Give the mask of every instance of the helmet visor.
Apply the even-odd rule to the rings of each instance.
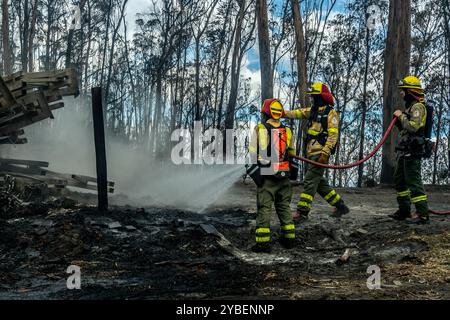
[[[279,101],[274,101],[270,106],[270,112],[273,119],[277,120],[281,118],[284,112],[284,111],[283,107]]]

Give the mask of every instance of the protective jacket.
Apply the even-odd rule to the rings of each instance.
[[[330,155],[337,144],[339,132],[339,116],[336,110],[330,107],[325,106],[318,108],[318,113],[316,119],[310,119],[311,115],[311,108],[305,108],[289,111],[285,111],[285,117],[292,119],[302,119],[311,120],[307,132],[309,137],[307,146],[306,155],[309,158],[319,155],[323,153]],[[323,123],[327,123],[327,128],[323,128]]]
[[[292,132],[290,128],[286,127],[278,121],[270,119],[265,123],[261,123],[256,126],[251,139],[249,147],[249,151],[251,155],[256,156],[258,161],[264,166],[271,166],[275,174],[276,173],[281,174],[281,176],[288,176],[289,172],[289,155],[295,155],[295,149],[292,137]]]
[[[427,110],[424,104],[420,102],[416,102],[411,104],[399,118],[400,137],[399,147],[396,149],[406,153],[414,155],[419,155],[423,153],[424,145],[424,133],[427,116]]]

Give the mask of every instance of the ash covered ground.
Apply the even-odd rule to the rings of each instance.
[[[0,299],[450,299],[450,216],[431,216],[431,225],[413,226],[390,220],[387,215],[395,210],[395,193],[391,188],[339,189],[352,212],[338,220],[330,217],[331,209],[322,199],[315,201],[310,220],[297,226],[297,248],[287,251],[277,243],[278,219],[273,215],[273,254],[254,254],[249,250],[253,244],[256,206],[254,186],[238,182],[213,204],[201,212],[158,206],[139,208],[128,206],[126,197],[115,196],[111,200],[113,205],[108,213],[98,213],[94,208],[95,197],[72,192],[64,198],[52,198],[43,203],[28,203],[3,212],[0,221]],[[427,187],[431,207],[436,210],[448,210],[450,206],[449,187]],[[381,289],[371,291],[367,287],[367,267],[377,264],[381,270]],[[81,269],[81,290],[67,290],[68,265],[78,265]],[[291,207],[295,208],[300,190],[297,186]],[[337,262],[347,249],[350,254],[348,261]]]

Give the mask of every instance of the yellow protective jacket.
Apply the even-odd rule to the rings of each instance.
[[[266,150],[270,143],[270,137],[269,133],[264,124],[260,123],[255,128],[252,134],[249,146],[249,153],[252,155],[256,155],[258,148],[258,142],[260,150]],[[286,131],[287,140],[286,142],[288,155],[295,155],[295,147],[294,140],[292,136],[292,132],[289,127],[285,127]],[[270,119],[266,122],[276,129],[282,124],[278,121]],[[261,156],[257,154],[258,160],[261,160]]]
[[[337,111],[332,108],[328,115],[325,115],[326,106],[324,106],[319,108],[318,113],[318,117],[327,117],[328,130],[328,136],[325,145],[320,144],[317,140],[313,138],[309,140],[307,147],[307,152],[306,156],[309,158],[319,155],[323,152],[328,155],[330,155],[332,150],[338,142],[339,132],[339,115]],[[303,108],[290,111],[285,111],[285,117],[292,119],[300,119],[309,120],[311,113],[311,108]],[[323,132],[322,125],[320,121],[312,121],[311,126],[307,130],[308,134],[314,137],[318,135]]]

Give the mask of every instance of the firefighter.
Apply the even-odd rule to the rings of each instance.
[[[253,162],[258,164],[261,176],[261,182],[257,189],[256,244],[252,247],[252,251],[268,253],[271,251],[270,243],[271,237],[271,232],[270,225],[272,210],[272,204],[275,205],[276,212],[280,221],[280,244],[287,249],[293,248],[295,239],[295,229],[290,208],[290,204],[292,196],[292,189],[289,177],[289,155],[294,155],[295,151],[292,136],[292,132],[289,128],[284,126],[280,121],[284,111],[283,107],[279,100],[275,99],[268,99],[263,102],[262,109],[262,121],[255,127],[249,148],[249,152]]]
[[[424,153],[424,136],[427,117],[427,109],[425,105],[425,97],[421,82],[417,77],[411,76],[407,76],[399,84],[400,93],[405,102],[405,111],[396,110],[393,115],[398,117],[397,126],[400,131],[400,142],[396,149],[397,153],[397,163],[394,176],[395,188],[397,192],[398,211],[389,216],[396,220],[404,220],[411,216],[411,202],[415,205],[417,216],[409,222],[413,224],[425,224],[429,223],[427,196],[424,189],[421,177],[421,159]]]
[[[323,83],[317,82],[312,85],[307,93],[312,98],[313,106],[310,108],[302,108],[285,112],[285,117],[292,119],[301,119],[308,120],[306,144],[306,158],[328,165],[330,155],[333,154],[338,140],[339,131],[339,114],[333,109],[334,99],[327,85]],[[304,191],[300,195],[300,199],[297,206],[297,211],[294,215],[294,220],[299,221],[307,220],[312,204],[316,192],[331,205],[335,207],[332,216],[338,218],[349,212],[349,208],[345,204],[342,198],[334,189],[330,187],[324,175],[326,169],[313,165],[307,164],[304,182]]]

